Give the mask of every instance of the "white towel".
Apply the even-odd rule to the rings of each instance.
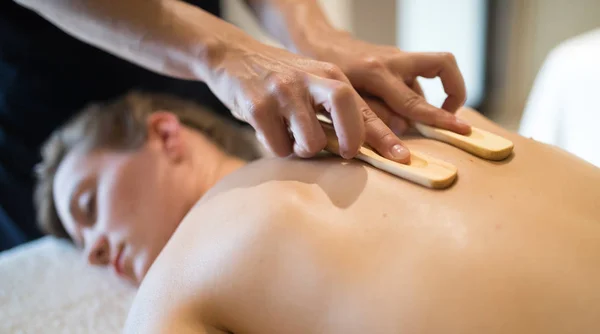
[[[47,334],[60,333],[100,333],[104,334],[121,332],[136,290],[133,286],[120,280],[106,268],[88,266],[84,261],[81,253],[66,242],[50,237],[46,237],[0,254],[0,333],[43,333]]]

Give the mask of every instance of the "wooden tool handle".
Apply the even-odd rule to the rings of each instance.
[[[418,123],[414,126],[423,136],[450,144],[461,149],[484,159],[497,161],[506,159],[512,153],[514,145],[511,141],[502,137],[481,129],[473,127],[470,135],[462,135],[446,130],[441,129]]]
[[[387,159],[370,149],[365,147],[361,147],[356,158],[369,164],[376,168],[402,178],[429,188],[440,189],[446,188],[452,185],[457,175],[457,168],[451,164],[417,152],[411,151],[411,162],[408,164],[401,164]],[[324,129],[327,136],[328,142],[326,150],[334,154],[339,155],[339,143],[332,126],[326,123],[322,123]]]

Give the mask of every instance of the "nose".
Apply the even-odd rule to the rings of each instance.
[[[100,265],[102,266],[110,264],[110,246],[107,237],[103,235],[98,235],[95,239],[90,245],[87,254],[88,262],[92,265]]]

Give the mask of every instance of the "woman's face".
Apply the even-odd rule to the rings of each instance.
[[[138,151],[118,152],[102,149],[89,152],[79,149],[72,150],[61,163],[57,171],[54,182],[54,199],[59,217],[68,233],[77,245],[83,249],[89,262],[95,265],[110,266],[118,275],[128,279],[138,285],[189,209],[185,191],[181,191],[181,180],[185,180],[184,172],[189,172],[171,159],[159,145],[147,144]]]

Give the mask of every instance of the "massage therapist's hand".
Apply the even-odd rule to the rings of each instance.
[[[257,132],[259,139],[278,156],[286,156],[293,153],[301,157],[313,156],[325,147],[327,142],[325,134],[316,116],[317,112],[324,111],[332,118],[340,144],[340,154],[346,158],[352,158],[364,141],[387,158],[402,162],[408,162],[410,152],[402,147],[402,143],[397,137],[377,116],[353,88],[348,79],[336,65],[306,58],[287,51],[257,42],[247,41],[234,49],[230,48],[214,66],[215,77],[211,79],[213,91],[227,104],[235,116],[251,124]]]
[[[97,0],[93,1],[79,0],[17,0],[19,4],[30,8],[70,34],[106,51],[163,75],[188,80],[205,82],[224,104],[231,108],[236,115],[252,124],[265,144],[277,155],[284,156],[293,152],[302,157],[311,157],[326,146],[326,137],[317,120],[316,113],[323,110],[330,114],[340,141],[340,152],[343,157],[352,158],[365,141],[384,156],[405,163],[409,155],[407,150],[401,150],[401,142],[359,96],[341,70],[329,64],[313,60],[259,42],[235,26],[209,14],[197,7],[178,0],[149,1],[145,0]],[[287,7],[290,2],[261,1],[252,2],[264,9],[268,4]],[[302,5],[310,3],[303,0],[294,3]],[[276,19],[266,19],[272,24],[280,21]],[[399,153],[399,159],[394,159],[394,153]],[[265,19],[269,15],[258,15]]]
[[[378,110],[391,111],[393,115],[384,120],[395,132],[400,133],[407,127],[407,122],[414,121],[450,130],[462,134],[470,134],[470,127],[456,118],[453,113],[464,103],[466,96],[465,84],[454,57],[449,53],[414,53],[404,52],[394,47],[371,44],[355,39],[343,32],[331,30],[327,33],[321,34],[322,38],[316,39],[303,51],[317,59],[338,65],[353,85],[361,94],[370,95],[385,103]],[[434,107],[426,101],[416,79],[418,76],[429,78],[440,77],[447,97],[441,108]]]

